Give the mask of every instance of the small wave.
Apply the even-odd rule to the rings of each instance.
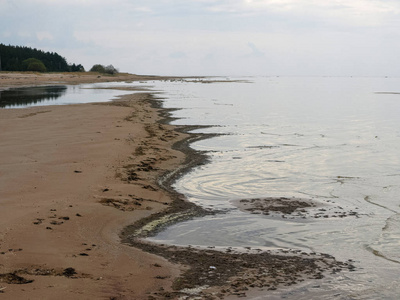
[[[400,264],[400,260],[396,260],[389,257],[385,255],[380,251],[375,249],[369,245],[365,245],[365,249],[370,252],[374,255],[382,258],[391,262],[397,263]]]
[[[245,148],[254,149],[266,149],[279,148],[279,146],[262,145],[261,145],[259,146],[249,146]]]
[[[372,201],[371,198],[372,197],[368,195],[364,197],[364,200],[369,203],[385,209],[390,211],[394,213],[397,213],[397,211],[391,209],[386,206],[382,205]]]
[[[366,246],[366,249],[372,253],[376,256],[381,257],[391,262],[400,263],[400,257],[398,253],[398,242],[400,238],[400,214],[395,214],[386,219],[385,225],[382,229],[381,233],[375,242],[371,244]]]

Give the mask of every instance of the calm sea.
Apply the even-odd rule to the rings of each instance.
[[[287,248],[327,253],[343,261],[353,259],[357,271],[306,283],[278,292],[274,296],[289,299],[308,299],[318,297],[341,299],[398,299],[400,290],[400,93],[400,78],[347,78],[327,77],[321,78],[258,77],[254,78],[228,78],[242,81],[221,83],[181,82],[167,82],[153,83],[156,90],[163,92],[165,108],[181,108],[172,114],[178,118],[173,124],[186,125],[214,125],[198,132],[219,133],[223,135],[191,144],[194,149],[208,152],[211,159],[209,164],[196,168],[176,182],[175,188],[190,200],[204,207],[227,210],[227,213],[193,220],[174,225],[151,240],[172,244],[226,247]],[[292,219],[241,212],[232,204],[234,200],[258,198],[259,197],[294,197],[310,199],[323,205],[325,211],[320,218],[313,217]],[[335,211],[355,213],[342,218],[335,216]]]

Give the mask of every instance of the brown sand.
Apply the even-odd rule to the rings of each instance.
[[[143,75],[137,75],[125,73],[121,73],[116,75],[107,75],[89,72],[82,73],[78,72],[70,73],[43,73],[25,72],[21,73],[15,72],[0,72],[0,90],[4,88],[22,86],[28,86],[44,84],[61,83],[72,84],[119,81],[137,81],[182,79],[181,77],[175,77]]]
[[[22,109],[0,109],[0,274],[0,298],[5,299],[115,299],[147,299],[147,293],[163,288],[168,290],[174,277],[179,274],[179,267],[159,257],[120,243],[119,232],[127,225],[152,213],[162,210],[170,200],[166,193],[156,187],[155,180],[157,175],[178,165],[183,159],[183,153],[171,150],[171,145],[181,138],[177,133],[170,134],[168,125],[159,126],[155,123],[158,117],[147,101],[149,94],[135,94],[122,97],[118,105],[95,105],[91,104],[41,107]],[[0,73],[0,87],[25,86],[40,83],[65,82],[69,83],[103,81],[150,79],[133,75],[124,75],[104,78],[97,75],[58,74],[44,75],[8,73]],[[127,166],[138,163],[150,157],[158,169],[132,184],[128,184]],[[108,198],[128,204],[128,208],[123,210],[105,205]],[[18,276],[32,282],[28,284],[8,284],[18,281]],[[138,197],[140,202],[133,200]]]

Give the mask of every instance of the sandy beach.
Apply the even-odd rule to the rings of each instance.
[[[20,109],[0,110],[0,143],[1,147],[0,168],[0,274],[1,299],[144,299],[149,292],[163,288],[168,289],[173,279],[179,272],[179,266],[172,264],[161,258],[121,244],[119,234],[124,227],[152,213],[162,210],[171,200],[166,193],[155,186],[155,178],[164,171],[175,167],[183,160],[183,153],[171,150],[171,145],[181,138],[178,133],[168,134],[171,130],[168,125],[157,126],[158,117],[155,109],[150,108],[149,94],[133,94],[122,98],[113,104],[54,106]],[[100,76],[14,74],[1,73],[0,88],[57,82],[73,83],[103,81]],[[147,159],[152,161],[155,169],[129,185],[127,166],[137,164]],[[139,80],[135,75],[123,75],[111,80]],[[111,201],[128,203],[123,209],[110,206]],[[32,283],[20,284],[24,280]]]
[[[108,103],[37,107],[22,109],[0,109],[0,206],[0,298],[5,299],[170,299],[222,299],[239,296],[244,298],[250,288],[261,296],[280,287],[292,285],[308,279],[321,279],[328,270],[333,273],[354,268],[350,263],[342,263],[327,255],[303,253],[298,251],[262,252],[250,248],[244,252],[238,252],[233,249],[201,249],[151,244],[140,239],[159,229],[160,224],[175,222],[192,216],[209,213],[186,201],[184,197],[171,189],[168,174],[175,172],[175,176],[185,172],[190,166],[203,162],[204,157],[187,149],[188,140],[205,137],[184,133],[188,128],[173,126],[162,120],[166,116],[153,95],[146,91],[137,92]],[[0,73],[0,90],[12,87],[59,83],[71,84],[108,81],[167,80],[175,78],[122,74],[111,77],[94,74],[36,74]],[[298,206],[280,212],[290,215]]]

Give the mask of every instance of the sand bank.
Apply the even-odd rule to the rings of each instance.
[[[137,81],[181,79],[181,77],[154,76],[150,75],[139,75],[124,73],[120,73],[116,75],[111,75],[88,72],[80,73],[82,72],[62,73],[43,73],[25,72],[21,73],[15,72],[0,72],[0,90],[5,88],[23,86],[28,86],[44,84],[56,84],[54,83],[73,84],[103,82],[124,81]]]

